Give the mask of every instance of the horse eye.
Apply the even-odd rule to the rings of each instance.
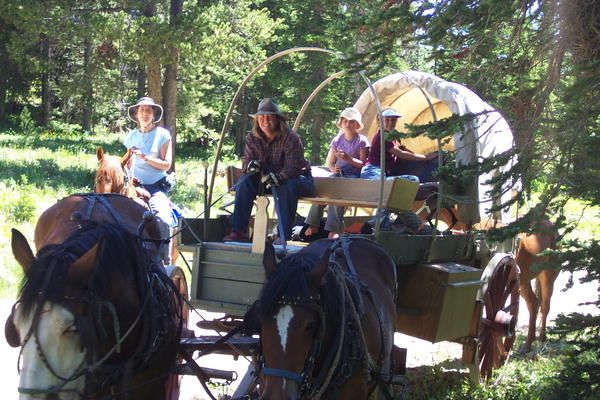
[[[307,324],[305,330],[308,332],[314,332],[314,331],[316,328],[316,323],[314,321]]]
[[[78,333],[79,332],[77,326],[74,324],[73,324],[69,326],[63,331],[63,335]]]

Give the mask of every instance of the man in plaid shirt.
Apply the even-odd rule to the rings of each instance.
[[[259,104],[257,113],[249,115],[254,118],[252,131],[247,135],[243,160],[243,170],[244,174],[236,186],[235,207],[231,222],[232,232],[225,237],[224,241],[248,242],[247,229],[254,200],[258,194],[266,192],[275,187],[277,192],[279,205],[278,210],[278,216],[285,232],[278,232],[280,237],[290,238],[299,196],[315,196],[315,186],[310,171],[310,165],[304,157],[303,147],[298,134],[288,127],[285,118],[280,112],[278,105],[273,99],[265,98]]]

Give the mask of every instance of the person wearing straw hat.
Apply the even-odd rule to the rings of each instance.
[[[137,124],[137,128],[129,132],[124,140],[124,144],[129,153],[133,154],[128,164],[129,169],[134,178],[140,181],[140,186],[149,192],[150,196],[148,203],[155,215],[172,228],[177,226],[177,218],[173,212],[170,201],[166,194],[170,186],[167,180],[167,171],[171,168],[172,160],[172,139],[168,130],[156,124],[162,119],[163,111],[162,107],[149,97],[142,97],[135,104],[128,107],[128,117]]]
[[[285,115],[281,113],[278,105],[271,97],[260,100],[256,113],[249,115],[254,119],[252,130],[246,137],[242,169],[244,173],[236,185],[234,210],[231,220],[231,232],[222,240],[227,241],[250,242],[247,232],[248,225],[254,200],[261,193],[267,192],[276,186],[277,195],[279,204],[276,208],[283,232],[278,232],[279,240],[290,238],[297,207],[299,197],[306,196],[314,196],[316,190],[310,170],[310,165],[304,156],[304,150],[299,135],[287,126]]]
[[[332,173],[331,177],[359,178],[363,166],[368,154],[369,143],[367,138],[358,131],[364,128],[362,121],[362,116],[359,110],[353,107],[348,107],[341,112],[336,125],[341,130],[332,140],[326,161],[326,165]],[[343,230],[343,216],[345,211],[345,207],[329,205],[327,218],[324,229],[329,232],[329,238],[336,238]],[[319,230],[324,206],[312,205],[306,218],[305,223],[309,225],[304,234],[307,238],[317,234]]]

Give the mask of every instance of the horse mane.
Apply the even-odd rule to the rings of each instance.
[[[280,300],[284,297],[289,298],[293,297],[302,300],[308,300],[310,293],[309,291],[310,285],[307,278],[306,273],[312,269],[320,259],[319,255],[309,252],[303,252],[290,255],[284,258],[279,264],[276,270],[268,279],[265,283],[259,298],[260,318],[266,318],[274,315],[278,308]],[[339,298],[339,294],[341,289],[336,283],[330,269],[328,269],[325,280],[325,284],[319,287],[320,303],[326,316],[332,321],[333,319],[338,320],[341,309],[341,305],[334,299]]]
[[[115,273],[123,274],[128,272],[123,270],[123,266],[127,264],[134,268],[141,269],[141,255],[136,237],[130,233],[123,227],[117,224],[101,224],[89,223],[71,235],[61,244],[51,244],[40,249],[22,282],[19,298],[25,314],[30,312],[43,295],[44,299],[56,301],[64,296],[65,280],[71,266],[76,260],[92,248],[98,241],[102,240],[91,284],[95,293],[101,296],[106,292]],[[46,277],[49,268],[54,268],[50,276]]]

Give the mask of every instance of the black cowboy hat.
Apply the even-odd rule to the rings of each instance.
[[[263,98],[259,103],[256,114],[249,114],[250,117],[254,118],[258,115],[276,115],[285,120],[285,117],[280,111],[278,104],[271,98]]]

